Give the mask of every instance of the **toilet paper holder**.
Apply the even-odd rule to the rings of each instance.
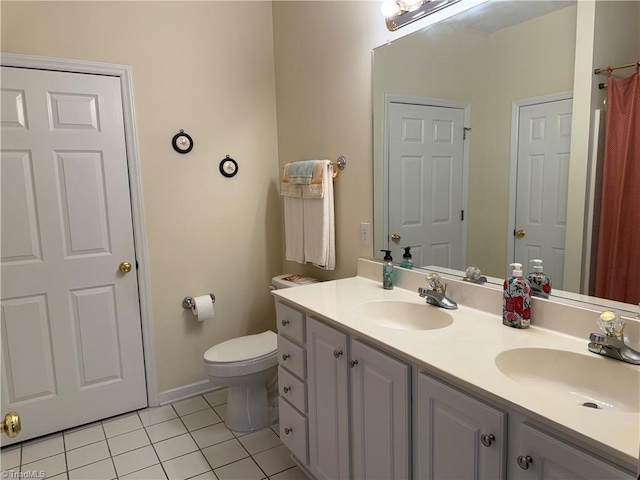
[[[189,296],[188,296],[183,299],[182,306],[185,309],[189,310],[193,308],[195,304],[194,305],[193,297]],[[211,293],[209,293],[210,298],[211,296],[212,303],[215,303],[215,296]]]

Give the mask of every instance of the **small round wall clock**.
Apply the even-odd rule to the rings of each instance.
[[[220,172],[224,176],[228,178],[235,176],[238,172],[238,165],[236,161],[228,155],[220,162],[219,168]]]
[[[190,135],[186,133],[181,129],[179,133],[174,136],[172,140],[172,145],[175,150],[179,153],[184,154],[189,153],[193,148],[194,143]]]

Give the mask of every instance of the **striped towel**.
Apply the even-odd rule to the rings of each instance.
[[[289,183],[299,185],[307,185],[311,184],[312,178],[314,171],[315,160],[309,160],[305,161],[300,161],[291,163],[289,168],[288,177]]]
[[[308,160],[310,161],[295,162],[286,164],[284,168],[281,190],[281,195],[300,198],[323,198],[325,191],[325,171],[330,162],[329,160]],[[309,177],[309,164],[312,168],[309,180],[305,185],[301,183],[303,177]],[[297,164],[305,164],[299,168]]]

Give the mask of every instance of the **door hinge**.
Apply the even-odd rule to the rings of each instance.
[[[461,221],[464,221],[464,210],[461,210]]]
[[[470,132],[472,130],[471,127],[464,127],[463,130],[463,140],[466,140],[467,136],[467,132]]]

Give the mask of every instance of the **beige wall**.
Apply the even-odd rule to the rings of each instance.
[[[270,2],[2,2],[2,51],[131,65],[148,241],[159,390],[164,390],[202,380],[202,354],[208,347],[226,339],[275,327],[273,302],[267,288],[272,276],[281,272],[281,235],[276,132],[275,86],[271,8]],[[216,319],[200,323],[180,306],[184,296],[208,293],[216,294]],[[181,127],[194,138],[194,150],[185,156],[175,153],[170,145],[171,138]],[[228,180],[219,174],[218,163],[227,153],[237,160],[240,167],[237,177]]]
[[[349,163],[335,181],[336,243],[336,269],[331,272],[284,261],[283,271],[301,273],[323,279],[333,279],[355,275],[358,257],[372,257],[372,246],[364,247],[359,244],[359,222],[372,222],[371,71],[371,49],[385,40],[384,25],[378,1],[346,2],[300,2],[278,1],[273,3],[273,18],[277,85],[276,94],[278,117],[279,166],[291,161],[314,158],[328,158],[334,160],[343,154]]]

